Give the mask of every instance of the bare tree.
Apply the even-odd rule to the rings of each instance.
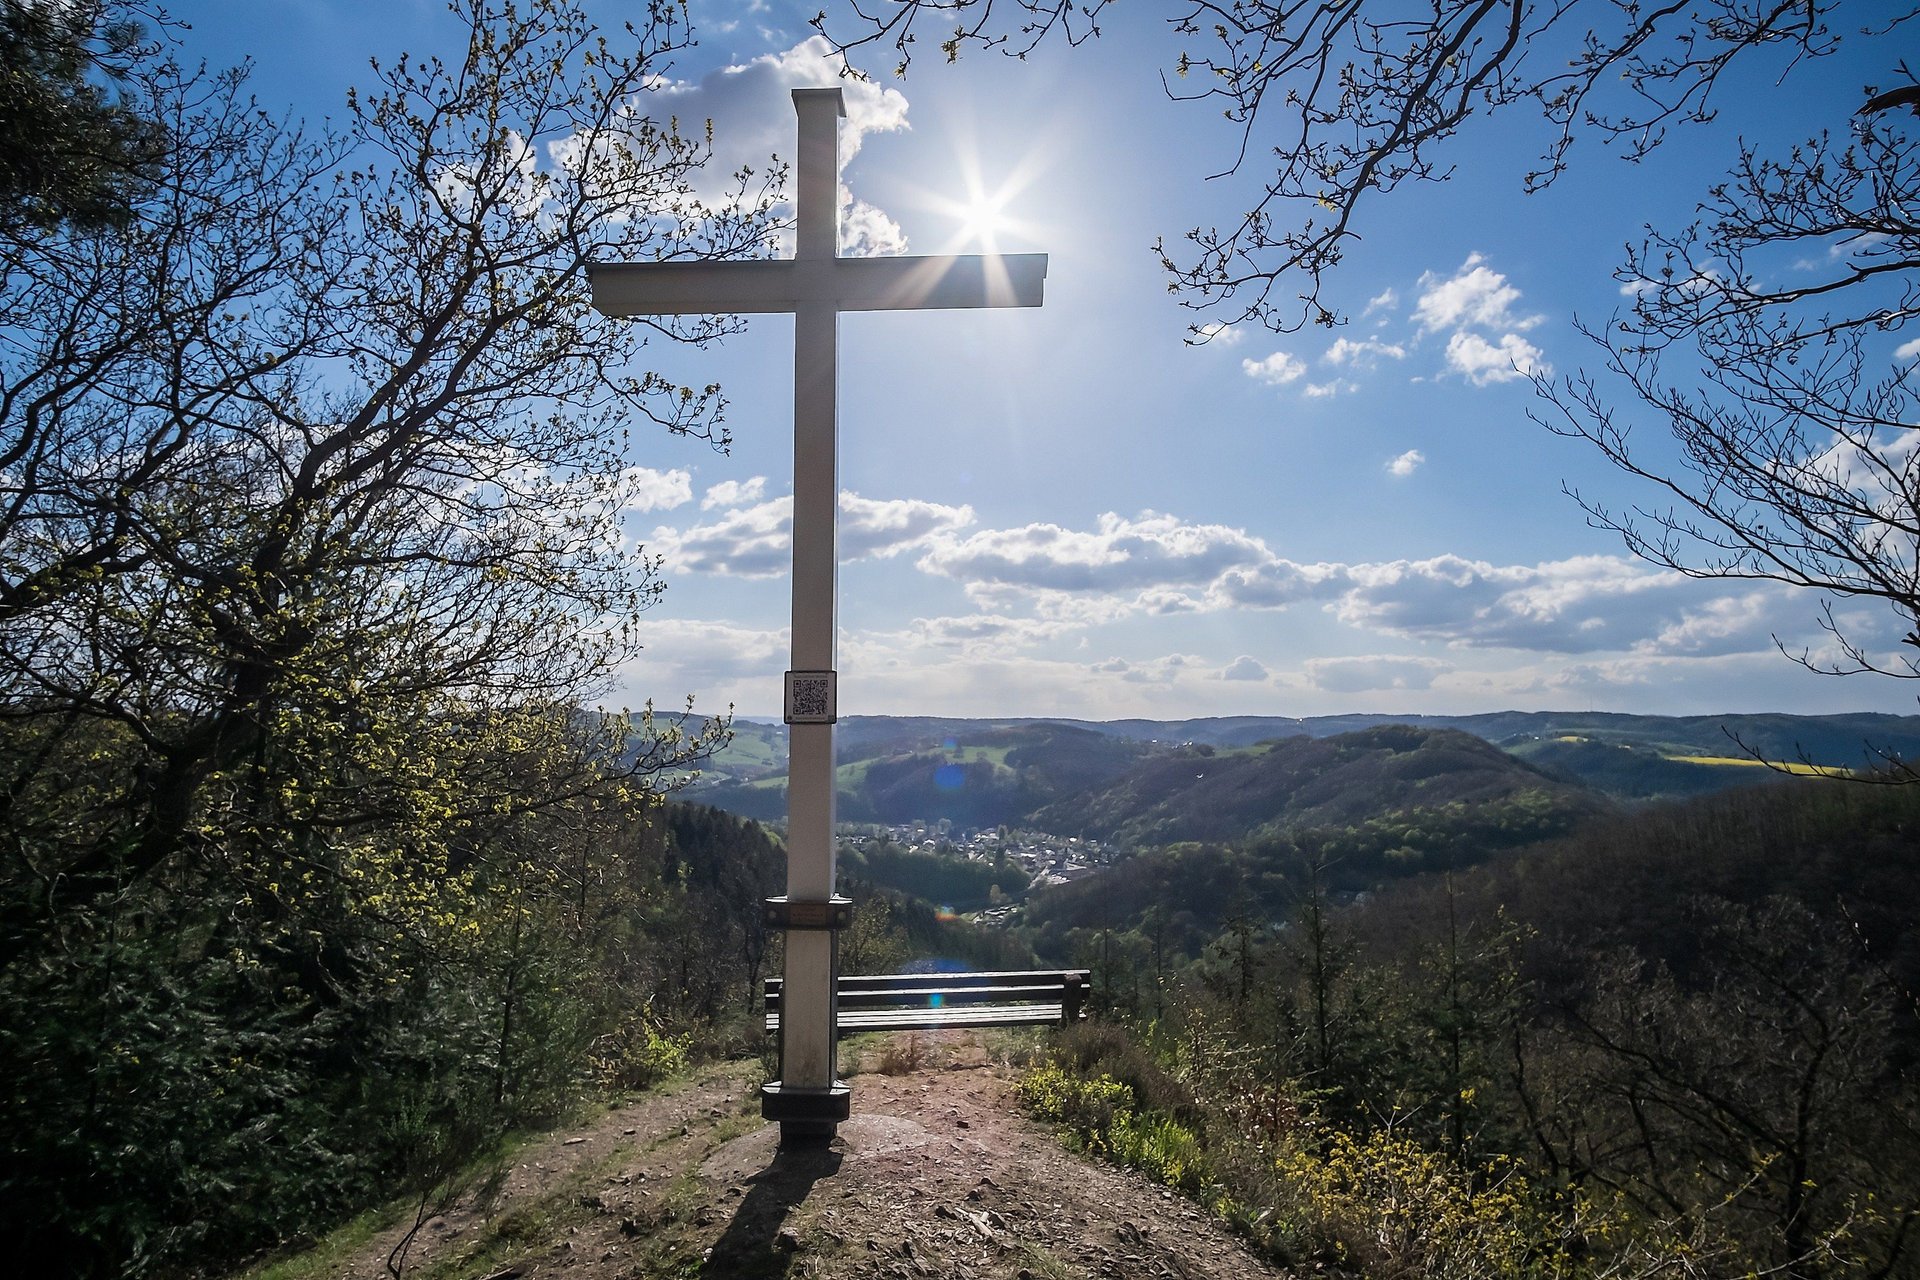
[[[1650,232],[1616,275],[1634,300],[1628,313],[1583,330],[1603,351],[1608,378],[1585,374],[1538,385],[1548,407],[1539,417],[1553,430],[1588,441],[1614,466],[1653,485],[1655,500],[1622,510],[1572,491],[1595,525],[1618,532],[1635,555],[1699,577],[1766,579],[1824,592],[1822,623],[1834,641],[1831,652],[1789,652],[1814,671],[1920,677],[1920,463],[1915,454],[1915,352],[1897,338],[1920,312],[1919,141],[1911,118],[1883,106],[1862,112],[1853,128],[1837,137],[1823,133],[1774,158],[1745,145],[1729,177],[1712,188],[1699,220],[1678,233]],[[1833,600],[1870,600],[1899,619],[1898,647],[1844,626]],[[1664,427],[1678,447],[1677,462],[1663,450],[1643,450],[1633,434],[1642,421]]]
[[[1920,84],[1901,58],[1920,8],[1849,0],[1734,0],[1648,5],[1635,0],[1434,0],[1403,6],[1375,0],[1170,0],[1166,93],[1219,109],[1228,123],[1218,176],[1247,182],[1244,213],[1231,225],[1193,228],[1157,251],[1187,305],[1282,330],[1343,320],[1326,287],[1335,268],[1359,246],[1371,205],[1399,190],[1452,177],[1459,138],[1492,114],[1524,112],[1540,124],[1539,161],[1514,179],[1529,194],[1547,187],[1574,162],[1576,144],[1603,144],[1630,162],[1648,157],[1674,130],[1716,118],[1729,69],[1749,63],[1783,80],[1849,45],[1885,51],[1886,85],[1863,85],[1858,115],[1796,144],[1759,119],[1688,226],[1648,232],[1616,275],[1634,299],[1626,313],[1582,329],[1598,345],[1605,371],[1538,383],[1549,428],[1590,442],[1611,465],[1654,486],[1655,499],[1624,510],[1574,491],[1594,525],[1618,533],[1637,556],[1695,577],[1764,579],[1823,592],[1820,617],[1832,644],[1788,653],[1815,671],[1920,676],[1920,475],[1915,468],[1913,381],[1920,345],[1901,342],[1920,302],[1915,119]],[[938,46],[949,60],[978,47],[1023,57],[1049,38],[1076,43],[1098,34],[1106,0],[890,0],[822,24],[845,57],[889,45],[903,70],[927,21],[948,24]],[[1892,611],[1902,632],[1896,645],[1834,602],[1864,601]],[[1645,423],[1671,432],[1678,454],[1633,435]]]
[[[1179,245],[1159,247],[1163,263],[1191,306],[1223,308],[1223,320],[1257,319],[1276,329],[1340,322],[1338,307],[1321,296],[1326,277],[1360,241],[1363,211],[1377,199],[1412,184],[1447,180],[1455,168],[1448,144],[1480,118],[1516,109],[1534,112],[1544,125],[1539,165],[1519,177],[1524,191],[1542,190],[1564,171],[1576,140],[1593,136],[1637,160],[1661,144],[1670,127],[1712,119],[1714,87],[1730,65],[1768,50],[1786,64],[1825,57],[1838,48],[1835,13],[1846,9],[1887,36],[1913,17],[1846,0],[1716,0],[1700,5],[1645,5],[1633,0],[1437,0],[1410,6],[1367,0],[1169,0],[1163,13],[1172,41],[1161,81],[1168,96],[1216,110],[1229,124],[1219,174],[1247,180],[1246,211],[1230,226],[1190,228]],[[973,47],[1024,57],[1049,38],[1078,44],[1097,35],[1111,0],[854,0],[851,18],[816,22],[845,57],[871,46],[890,47],[904,73],[924,22],[940,24],[939,51],[951,61]]]

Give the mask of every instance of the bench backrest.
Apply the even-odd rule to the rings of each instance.
[[[844,1010],[902,1009],[932,1009],[968,1005],[1016,1006],[1029,1003],[1060,1006],[1063,1022],[1072,1023],[1081,1018],[1090,986],[1090,970],[1007,971],[868,975],[841,975],[837,982],[837,1004]],[[768,1014],[777,1014],[781,1004],[782,979],[765,979],[765,998]]]

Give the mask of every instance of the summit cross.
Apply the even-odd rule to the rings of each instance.
[[[594,306],[608,316],[787,313],[795,314],[791,669],[786,673],[784,718],[789,726],[787,895],[766,902],[768,925],[786,930],[780,1049],[781,1076],[762,1089],[762,1114],[781,1125],[783,1141],[829,1139],[850,1111],[850,1091],[837,1072],[836,932],[850,922],[850,903],[836,895],[835,823],[837,408],[838,316],[843,311],[1040,306],[1047,264],[1045,254],[839,258],[837,124],[845,114],[842,91],[835,87],[792,90],[798,120],[796,250],[793,259],[708,262],[596,263],[588,268]]]

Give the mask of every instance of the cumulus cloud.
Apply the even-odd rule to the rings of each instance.
[[[1214,321],[1200,325],[1195,329],[1192,341],[1197,345],[1208,344],[1230,347],[1237,345],[1244,336],[1240,330],[1224,322]]]
[[[1216,678],[1226,681],[1248,681],[1259,682],[1268,680],[1270,676],[1268,669],[1253,657],[1242,654],[1216,674]]]
[[[688,694],[701,694],[704,710],[723,711],[726,701],[735,697],[743,681],[764,682],[772,698],[770,705],[778,705],[780,677],[788,658],[788,632],[783,628],[754,628],[723,620],[650,616],[646,623],[646,648],[620,671],[619,682],[628,689],[643,691],[638,701],[650,696],[671,707]]]
[[[1435,678],[1454,669],[1449,663],[1425,657],[1393,655],[1357,655],[1331,658],[1310,659],[1303,664],[1308,681],[1314,687],[1326,692],[1357,693],[1376,691],[1418,691],[1430,688]]]
[[[889,557],[920,545],[935,534],[953,533],[974,523],[974,511],[968,506],[954,507],[912,499],[884,500],[865,499],[848,491],[840,494],[839,553],[843,561],[869,556]]]
[[[1246,375],[1269,385],[1283,385],[1294,381],[1304,374],[1306,367],[1304,363],[1286,352],[1277,351],[1261,360],[1243,359],[1242,366]]]
[[[1915,338],[1897,347],[1894,353],[1895,358],[1901,360],[1910,360],[1920,355],[1920,338]]]
[[[1415,304],[1415,319],[1423,331],[1432,332],[1469,326],[1493,329],[1525,330],[1539,323],[1541,316],[1517,316],[1512,309],[1522,295],[1502,274],[1487,268],[1483,255],[1474,252],[1452,276],[1442,279],[1429,272],[1420,277],[1421,293]]]
[[[1322,356],[1323,362],[1335,365],[1347,365],[1357,369],[1368,370],[1376,367],[1381,359],[1403,360],[1407,354],[1404,346],[1372,339],[1355,341],[1342,336]]]
[[[1768,648],[1781,621],[1778,594],[1767,590],[1753,590],[1698,603],[1634,646],[1641,652],[1668,655],[1714,656]]]
[[[1447,343],[1446,356],[1450,368],[1464,375],[1476,386],[1552,373],[1551,366],[1544,361],[1540,349],[1516,333],[1504,334],[1496,345],[1475,333],[1461,331],[1453,334]]]
[[[1417,449],[1410,449],[1390,460],[1386,465],[1386,469],[1392,476],[1404,478],[1413,474],[1426,460],[1424,453]]]
[[[665,526],[654,531],[650,546],[667,557],[669,569],[750,578],[780,576],[790,569],[793,498],[785,496],[726,512],[716,521],[679,531]],[[838,553],[842,562],[869,557],[887,558],[923,544],[934,534],[953,533],[974,522],[971,507],[954,507],[916,500],[871,500],[847,491],[839,496]]]
[[[1716,264],[1709,263],[1681,280],[1636,278],[1625,281],[1617,289],[1621,296],[1637,299],[1666,292],[1676,292],[1687,295],[1698,295],[1720,284],[1724,277]],[[1802,262],[1803,267],[1812,265]]]
[[[624,469],[622,477],[627,493],[626,511],[645,512],[675,508],[691,500],[691,477],[689,471],[677,469],[664,472],[637,466]]]
[[[1462,646],[1576,653],[1626,649],[1655,637],[1710,599],[1708,588],[1673,572],[1649,568],[1637,561],[1610,556],[1586,556],[1531,565],[1497,565],[1444,554],[1426,560],[1350,566],[1347,573],[1350,584],[1334,604],[1334,614],[1349,625],[1401,636],[1439,641]]]
[[[1429,272],[1421,276],[1421,292],[1415,307],[1415,317],[1423,334],[1451,330],[1445,352],[1448,368],[1478,387],[1552,372],[1539,347],[1520,335],[1540,323],[1542,317],[1517,313],[1520,291],[1487,265],[1483,256],[1475,252],[1452,276],[1442,279]]]
[[[1221,525],[1190,524],[1175,517],[1148,511],[1131,520],[1109,512],[1100,517],[1095,531],[1075,531],[1050,523],[1035,523],[1016,528],[978,531],[959,538],[935,538],[919,565],[924,571],[966,582],[994,584],[1026,589],[1080,592],[1141,592],[1156,588],[1205,587],[1231,568],[1262,564],[1274,558],[1264,543],[1241,530]]]
[[[917,570],[960,586],[973,613],[921,619],[884,639],[894,654],[935,649],[982,661],[1131,620],[1243,610],[1315,609],[1362,636],[1443,646],[1457,652],[1557,655],[1584,659],[1689,660],[1718,656],[1765,655],[1779,634],[1795,645],[1819,642],[1806,599],[1767,584],[1702,582],[1625,557],[1600,555],[1507,565],[1455,555],[1381,562],[1303,563],[1287,559],[1243,529],[1148,511],[1130,518],[1108,512],[1087,529],[1043,522],[1003,528],[977,528],[973,509],[918,500],[882,500],[842,494],[843,559],[912,556]],[[669,571],[775,578],[789,571],[791,499],[785,497],[721,511],[692,528],[657,530],[650,547],[667,555]],[[1424,689],[1448,664],[1397,659],[1393,673],[1351,665],[1309,668],[1301,678],[1318,690]],[[1245,655],[1227,664],[1217,655],[1111,669],[1106,675],[1163,682],[1180,669],[1206,680],[1277,679]],[[1882,630],[1868,627],[1860,635],[1877,644]]]
[[[915,619],[907,635],[913,642],[932,647],[957,649],[967,652],[1004,653],[1009,646],[1024,646],[1053,638],[1072,628],[1072,624],[1050,619],[1010,617],[1002,614],[983,613],[972,615]]]
[[[790,496],[730,511],[715,522],[679,531],[665,526],[655,530],[650,547],[664,555],[670,571],[708,573],[749,578],[778,576],[789,571],[792,500]]]
[[[839,134],[839,156],[842,169],[859,153],[866,135],[908,129],[908,101],[898,90],[874,82],[839,78],[837,62],[824,38],[816,35],[787,50],[714,70],[697,81],[663,81],[640,105],[650,113],[671,112],[685,134],[698,136],[710,119],[713,127],[714,158],[695,179],[697,195],[712,202],[723,196],[731,174],[744,166],[765,173],[775,155],[790,163],[795,145],[795,118],[790,93],[795,87],[841,87],[847,112]],[[905,252],[907,242],[896,222],[883,212],[854,198],[841,186],[841,252],[858,255]]]
[[[1327,398],[1344,393],[1351,393],[1359,389],[1357,384],[1349,380],[1337,378],[1326,383],[1308,384],[1303,388],[1303,395],[1308,398]]]
[[[1396,309],[1399,303],[1399,296],[1396,290],[1390,287],[1370,299],[1361,313],[1363,317],[1382,311],[1390,311]]]
[[[1330,599],[1347,585],[1348,567],[1335,564],[1302,565],[1275,556],[1259,562],[1235,567],[1220,575],[1213,583],[1209,593],[1210,604],[1217,608],[1282,608],[1301,602]]]
[[[767,477],[757,476],[745,481],[723,481],[708,488],[700,504],[702,511],[717,508],[733,508],[761,502],[764,498]]]
[[[1118,678],[1126,682],[1144,684],[1170,684],[1187,672],[1205,665],[1199,658],[1176,653],[1152,659],[1131,661],[1117,657],[1089,665],[1089,670],[1098,675]]]

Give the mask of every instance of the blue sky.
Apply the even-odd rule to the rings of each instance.
[[[1283,335],[1241,325],[1193,347],[1187,327],[1214,319],[1170,297],[1150,245],[1235,216],[1260,172],[1212,180],[1235,142],[1213,107],[1167,101],[1158,77],[1178,48],[1156,18],[1126,9],[1087,47],[1045,49],[1024,63],[977,53],[951,68],[926,55],[906,79],[851,86],[842,149],[856,252],[978,251],[954,209],[980,190],[1004,201],[993,249],[1051,255],[1043,310],[851,315],[841,320],[841,713],[1108,717],[1580,709],[1652,712],[1914,710],[1911,689],[1884,677],[1816,678],[1781,657],[1773,641],[1820,650],[1815,597],[1757,584],[1688,581],[1635,562],[1560,492],[1564,483],[1605,501],[1644,498],[1590,452],[1532,423],[1529,370],[1567,374],[1595,361],[1571,318],[1600,321],[1624,303],[1611,272],[1643,223],[1679,224],[1727,162],[1740,124],[1782,137],[1846,125],[1864,83],[1891,70],[1834,60],[1777,88],[1772,67],[1726,87],[1724,123],[1689,134],[1637,167],[1583,142],[1571,173],[1544,195],[1523,196],[1519,179],[1545,142],[1543,126],[1515,111],[1456,148],[1457,178],[1376,203],[1331,289],[1349,324]],[[786,500],[791,492],[790,320],[766,317],[717,348],[646,348],[650,366],[685,382],[725,386],[733,452],[636,431],[633,456],[647,499],[626,516],[630,535],[666,559],[667,594],[647,617],[647,646],[610,698],[776,715],[787,647]],[[336,112],[370,55],[427,48],[447,30],[437,3],[292,0],[262,29],[256,6],[205,0],[173,9],[192,24],[185,46],[217,63],[251,55],[259,98],[313,119]],[[698,47],[680,60],[651,106],[685,121],[711,117],[724,167],[792,151],[791,87],[833,83],[805,21],[819,5],[693,3]],[[1840,616],[1882,650],[1898,637],[1885,611],[1844,605]]]

